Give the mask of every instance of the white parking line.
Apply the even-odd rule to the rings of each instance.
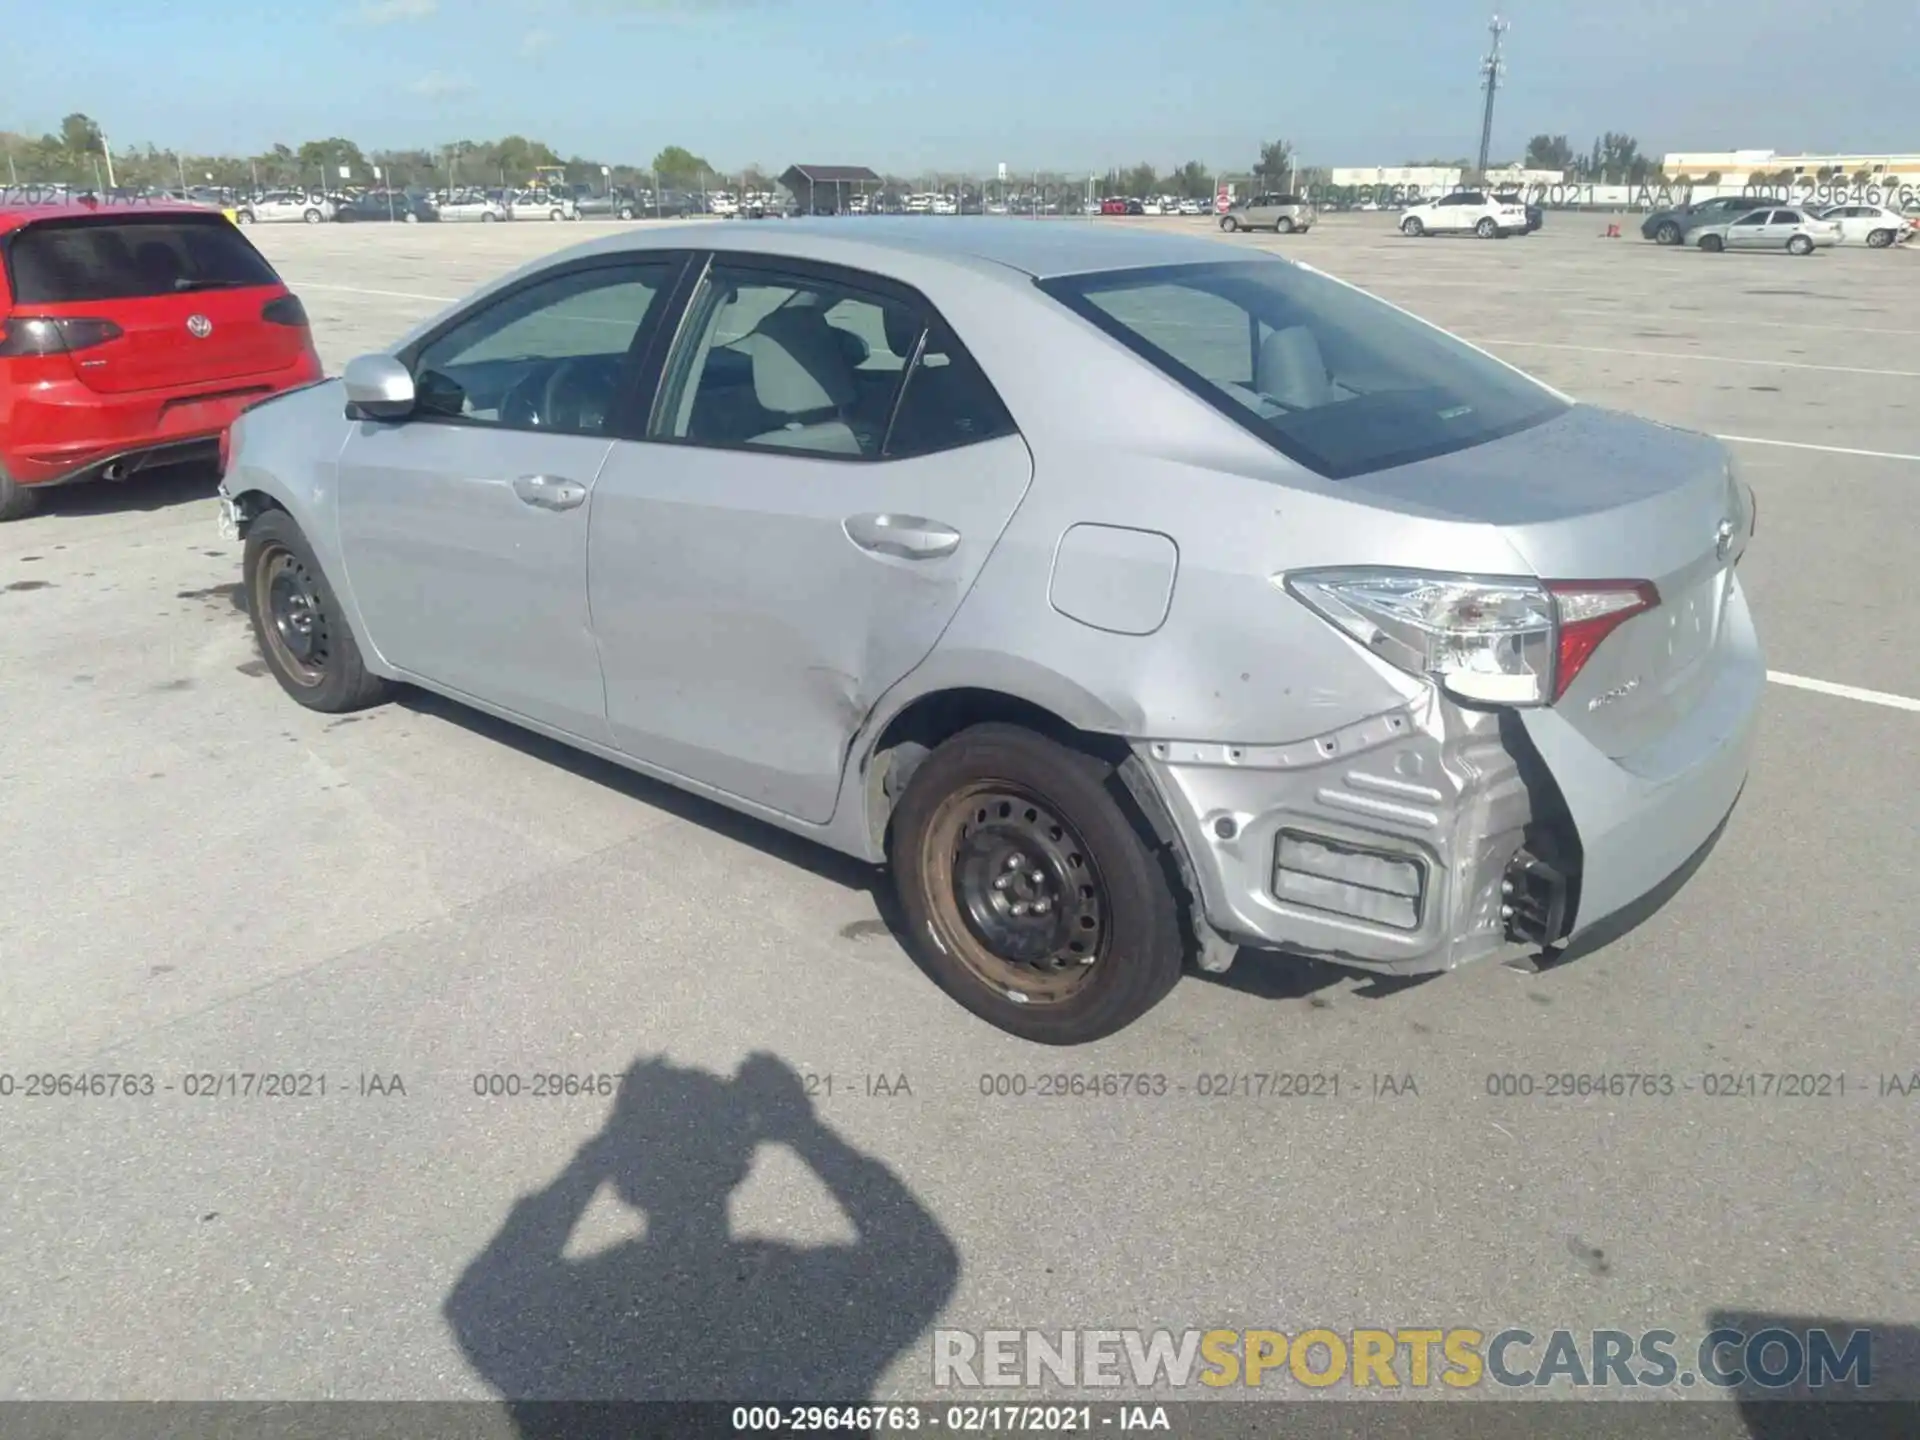
[[[1912,462],[1920,462],[1920,454],[1882,451],[1766,438],[1720,434],[1713,437],[1723,442],[1802,450],[1825,453]]]
[[[1843,366],[1758,358],[1651,351],[1513,339],[1476,339],[1473,344],[1490,347],[1542,348],[1594,354],[1691,362],[1700,362],[1901,378],[1920,378],[1920,371]]]
[[[1808,691],[1911,712],[1920,712],[1920,699],[1810,678],[1783,672],[1768,671],[1767,677],[1770,682]]]
[[[324,284],[313,282],[297,282],[291,287],[300,290],[313,290],[388,298],[410,299],[444,304],[451,303],[457,298],[417,293]]]

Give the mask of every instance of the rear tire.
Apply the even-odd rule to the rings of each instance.
[[[1724,248],[1724,242],[1720,236],[1711,234],[1702,237],[1698,244],[1700,250],[1710,253],[1720,253]]]
[[[1894,242],[1897,234],[1894,230],[1882,228],[1870,232],[1866,238],[1866,244],[1872,248],[1889,248]]]
[[[402,217],[404,223],[412,224],[419,223],[420,217],[417,213],[410,211]]]
[[[304,222],[311,225],[321,223],[325,217],[318,208],[310,208],[304,212],[303,217]]]
[[[970,727],[939,747],[918,766],[893,817],[888,855],[911,952],[944,992],[980,1018],[1018,1037],[1051,1046],[1087,1044],[1123,1029],[1156,1005],[1179,980],[1187,954],[1168,870],[1123,805],[1124,790],[1113,766],[1017,726],[997,723]]]
[[[268,510],[249,524],[244,551],[243,570],[247,607],[261,655],[283,689],[302,706],[324,713],[341,713],[365,708],[391,697],[392,683],[367,671],[338,600],[298,526],[284,511]]]
[[[34,488],[21,485],[0,470],[0,523],[19,520],[33,513],[38,507],[38,494]]]
[[[235,223],[238,225],[249,225],[253,223],[255,218],[251,212],[243,209],[236,212],[235,217]]]
[[[1420,238],[1425,232],[1425,227],[1418,218],[1408,218],[1402,222],[1401,227],[1402,233],[1411,238]]]
[[[1229,215],[1221,219],[1220,227],[1224,232],[1235,233],[1241,228],[1237,217]]]
[[[1793,255],[1800,256],[1810,255],[1814,249],[1814,244],[1810,237],[1802,235],[1797,235],[1790,238],[1787,244],[1788,253]]]
[[[492,212],[483,212],[480,220],[484,223],[491,223],[495,222],[497,217]]]

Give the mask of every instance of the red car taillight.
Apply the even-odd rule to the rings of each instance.
[[[1378,569],[1312,570],[1274,578],[1285,589],[1382,660],[1406,672],[1431,678],[1456,698],[1477,705],[1544,706],[1559,701],[1608,633],[1660,603],[1655,586],[1645,581],[1537,581],[1526,578],[1496,579],[1441,573]]]
[[[1553,700],[1559,700],[1603,640],[1626,621],[1657,606],[1659,595],[1651,582],[1551,582],[1546,586],[1554,601],[1557,624],[1557,649]]]
[[[300,300],[295,295],[287,294],[270,301],[262,308],[261,319],[269,323],[298,328],[309,328],[309,319]]]
[[[72,352],[103,344],[121,337],[124,333],[118,325],[106,319],[14,316],[0,322],[0,356],[45,356]]]

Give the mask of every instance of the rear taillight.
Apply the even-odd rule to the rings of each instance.
[[[263,307],[261,318],[266,322],[290,327],[305,328],[309,327],[309,319],[300,300],[294,294],[287,294],[270,301]]]
[[[1275,578],[1290,593],[1383,660],[1408,673],[1432,679],[1455,698],[1475,704],[1541,707],[1559,700],[1609,632],[1660,602],[1653,584],[1640,581],[1547,582],[1387,570],[1310,571]]]
[[[106,343],[122,336],[123,330],[110,320],[82,318],[14,316],[0,322],[0,356],[45,356],[73,352]]]
[[[1560,699],[1603,640],[1628,620],[1657,606],[1659,597],[1651,582],[1550,582],[1547,588],[1553,597],[1557,626],[1557,646],[1553,700]]]

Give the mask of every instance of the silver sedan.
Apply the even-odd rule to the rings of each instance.
[[[262,654],[288,695],[316,711],[350,711],[419,685],[891,870],[904,946],[951,997],[1002,1029],[1051,1045],[1093,1041],[1141,1017],[1192,964],[1219,972],[1246,946],[1391,974],[1429,973],[1491,956],[1603,944],[1663,900],[1713,843],[1744,785],[1766,667],[1736,569],[1754,528],[1753,497],[1715,440],[1577,403],[1390,305],[1290,261],[1175,235],[985,220],[949,228],[875,219],[728,231],[686,226],[604,238],[516,271],[336,379],[254,408],[233,428],[222,496]]]
[[[1798,208],[1772,206],[1758,209],[1733,219],[1702,226],[1689,232],[1687,238],[1692,244],[1705,251],[1741,250],[1780,251],[1795,255],[1810,255],[1818,248],[1830,248],[1840,243],[1841,227],[1837,221],[1817,218]]]

